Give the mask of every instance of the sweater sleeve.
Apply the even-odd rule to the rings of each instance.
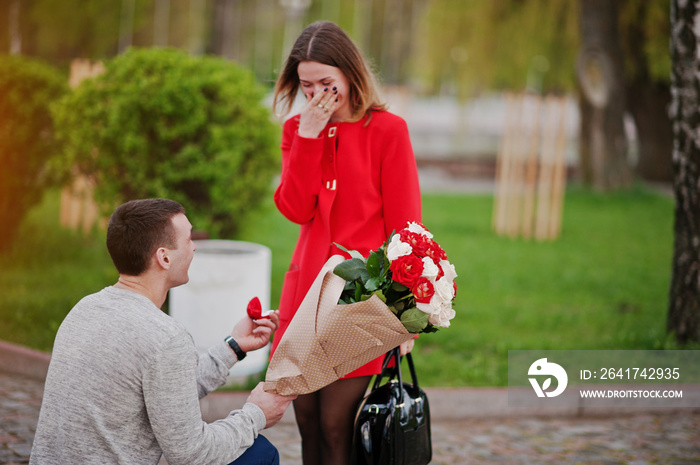
[[[252,445],[257,435],[266,425],[265,415],[259,407],[247,402],[242,409],[231,412],[227,418],[208,424],[202,420],[198,394],[199,384],[196,378],[198,369],[197,353],[184,337],[178,335],[169,340],[159,351],[146,369],[143,378],[143,395],[151,427],[169,465],[192,464],[228,463],[234,460]]]
[[[197,376],[198,395],[200,399],[220,387],[225,383],[230,369],[238,360],[223,339],[219,343],[213,346],[204,354],[200,357],[198,365]]]
[[[286,218],[295,223],[302,224],[311,220],[315,213],[322,176],[321,158],[323,153],[323,138],[317,138],[311,139],[298,136],[296,123],[293,119],[285,122],[281,147],[282,151],[282,167],[280,183],[274,195],[275,202],[279,210]]]
[[[421,199],[419,182],[415,158],[409,136],[407,125],[403,119],[399,118],[392,124],[389,130],[388,142],[385,147],[381,171],[381,182],[385,236],[404,228],[408,221],[421,221]]]

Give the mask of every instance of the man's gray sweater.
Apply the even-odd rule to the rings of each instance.
[[[265,415],[257,405],[247,403],[224,419],[208,424],[202,420],[199,399],[223,384],[230,368],[237,359],[223,339],[200,358],[191,336],[182,325],[161,311],[145,296],[113,287],[108,287],[97,293],[83,298],[68,314],[57,333],[45,387],[44,396],[30,461],[31,465],[86,464],[158,464],[162,452],[170,465],[226,464],[239,457],[266,425]]]

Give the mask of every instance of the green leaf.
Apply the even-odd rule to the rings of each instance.
[[[355,301],[360,302],[358,301],[362,301],[363,292],[362,290],[362,286],[357,286],[356,290],[355,291]]]
[[[365,282],[365,287],[367,291],[374,291],[378,289],[381,285],[383,281],[381,278],[377,277],[372,277]]]
[[[421,332],[426,333],[434,333],[439,331],[439,328],[431,324],[428,324],[426,328]]]
[[[401,292],[405,291],[409,289],[408,287],[395,281],[394,281],[391,287],[392,287],[392,289],[396,291]]]
[[[346,281],[344,288],[339,298],[338,304],[347,304],[352,303],[356,301],[354,298],[356,291],[356,283],[351,281]]]
[[[371,277],[376,278],[381,276],[381,259],[380,254],[376,252],[372,252],[369,256],[367,260],[367,271]]]
[[[377,297],[381,299],[385,304],[386,302],[386,298],[381,289],[380,289],[373,293],[375,294],[373,295],[377,295]]]
[[[351,258],[353,259],[346,260],[337,265],[334,269],[334,273],[347,281],[354,281],[360,278],[363,272],[367,273],[364,261],[356,258]]]
[[[365,267],[360,271],[360,275],[359,279],[362,284],[366,283],[370,278],[370,276]]]
[[[352,258],[356,259],[360,259],[363,263],[365,262],[365,258],[364,257],[359,251],[355,250],[349,250],[340,244],[334,243],[339,249],[349,254]]]
[[[383,250],[382,257],[383,261],[382,268],[382,276],[385,277],[388,275],[390,267],[390,263],[387,257],[385,252]]]
[[[409,332],[414,333],[418,333],[425,329],[428,325],[428,321],[429,315],[419,310],[415,307],[413,307],[404,311],[401,315],[400,319],[403,324]]]

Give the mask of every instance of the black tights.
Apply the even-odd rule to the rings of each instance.
[[[342,465],[349,464],[354,420],[357,405],[364,396],[371,376],[364,376],[355,378],[341,379],[314,393],[298,396],[294,403],[295,414],[298,426],[302,439],[302,456],[304,465]]]

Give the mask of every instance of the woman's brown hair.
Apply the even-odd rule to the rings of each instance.
[[[329,21],[320,21],[307,26],[295,42],[276,83],[273,102],[273,107],[277,112],[278,104],[282,104],[283,111],[278,114],[284,116],[290,112],[300,86],[297,69],[300,62],[312,61],[338,68],[347,78],[350,89],[349,99],[352,113],[350,121],[358,121],[372,110],[385,110],[386,106],[380,99],[375,78],[360,51],[347,34],[335,24]]]

